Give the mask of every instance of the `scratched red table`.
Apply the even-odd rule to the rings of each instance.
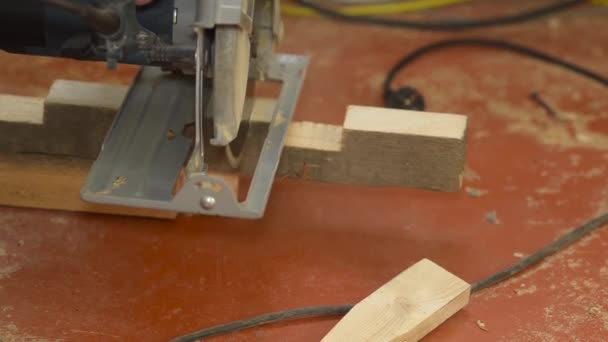
[[[370,188],[316,183],[300,180],[277,180],[265,217],[257,222],[207,217],[184,217],[169,221],[0,207],[0,341],[164,341],[192,330],[268,312],[303,306],[354,303],[421,258],[431,259],[471,283],[513,263],[581,223],[608,210],[608,93],[605,87],[567,71],[505,52],[488,49],[461,47],[435,53],[411,65],[396,81],[422,90],[430,111],[458,113],[469,115],[468,150],[464,187],[477,189],[482,196],[407,189]],[[383,75],[401,56],[426,43],[451,36],[480,36],[504,39],[534,47],[608,75],[608,10],[597,7],[586,7],[521,25],[452,34],[349,25],[320,18],[285,18],[287,36],[280,50],[311,56],[312,60],[295,118],[341,125],[347,104],[380,105]],[[426,337],[424,341],[608,341],[608,229],[600,230],[520,276],[472,296],[470,304]],[[94,63],[0,55],[0,92],[44,97],[54,79],[94,80],[128,85],[137,69],[124,65],[115,74]],[[212,341],[317,341],[336,323],[336,318],[290,322],[218,338]],[[473,3],[415,15],[419,19],[489,16],[537,5],[519,1],[501,5],[494,2]],[[535,90],[558,111],[561,120],[554,119],[528,97]],[[496,211],[497,225],[486,221],[486,213]],[[484,321],[487,332],[478,328],[477,321]]]

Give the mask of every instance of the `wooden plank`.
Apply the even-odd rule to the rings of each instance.
[[[10,95],[0,94],[0,108],[3,108],[0,112],[0,122],[12,123],[34,124],[39,125],[43,124],[44,98]]]
[[[344,127],[344,154],[349,163],[348,178],[355,183],[366,181],[370,185],[411,187],[447,191],[458,191],[461,187],[465,161],[467,117],[462,115],[400,110],[374,107],[349,106]]]
[[[277,177],[300,178],[316,181],[371,186],[411,187],[444,191],[456,191],[460,190],[465,158],[467,117],[459,115],[408,111],[371,107],[349,106],[344,126],[331,125],[308,122],[294,122],[290,125],[282,158],[278,168]],[[11,151],[42,153],[74,156],[95,159],[105,134],[127,91],[125,87],[84,82],[56,81],[45,103],[43,125],[22,122],[20,127],[15,127],[15,122],[0,121],[0,132],[13,132],[0,136],[0,145]],[[243,174],[251,175],[255,169],[260,151],[272,118],[274,101],[265,99],[256,99],[252,118],[253,122],[241,169]],[[223,173],[231,170],[225,161],[224,150],[209,147],[207,152],[213,170]],[[0,106],[0,113],[19,106],[13,105]],[[286,123],[273,121],[273,125]]]
[[[124,86],[103,84],[88,82],[79,82],[58,80],[53,85],[46,99],[6,95],[0,96],[0,151],[7,152],[26,152],[73,156],[93,159],[97,156],[106,133],[110,126],[117,111],[126,95],[128,88]]]
[[[123,86],[84,82],[58,81],[53,84],[45,101],[44,146],[37,152],[95,159],[99,152],[106,134],[127,92],[128,87]]]
[[[176,218],[177,213],[147,209],[143,209],[86,203],[80,200],[80,189],[85,180],[92,162],[88,160],[76,158],[28,154],[0,153],[0,205],[57,210],[84,212],[169,219]]]
[[[7,151],[14,152],[39,149],[38,143],[31,138],[37,137],[43,134],[42,128],[44,116],[44,98],[29,97],[9,95],[0,95],[0,151]]]
[[[418,341],[466,305],[469,301],[470,285],[434,263],[427,258],[412,266],[384,285],[355,306],[322,340],[322,342],[348,342],[368,341],[381,342]]]
[[[465,161],[467,117],[462,115],[399,110],[373,107],[349,106],[344,126],[331,125],[308,122],[293,122],[290,127],[276,177],[301,178],[316,181],[371,186],[410,187],[455,192],[461,189]],[[266,131],[262,123],[268,124],[272,114],[271,103],[260,99],[254,108],[252,134],[242,168],[247,173],[253,173]]]

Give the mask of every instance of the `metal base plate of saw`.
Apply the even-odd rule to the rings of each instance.
[[[306,57],[272,53],[269,42],[277,37],[277,1],[220,0],[214,1],[198,1],[176,0],[176,26],[174,30],[174,42],[193,45],[195,52],[192,69],[183,68],[177,72],[165,72],[155,67],[143,67],[133,84],[107,136],[102,149],[81,192],[81,197],[88,202],[242,218],[258,218],[263,216],[279,162],[283,146],[301,88],[308,62]],[[247,144],[246,137],[250,106],[247,105],[248,90],[255,81],[279,82],[281,88],[270,124],[246,198],[242,201],[226,179],[207,170],[213,169],[212,151],[223,148],[230,164],[236,167],[243,144]],[[193,128],[194,132],[186,135],[188,128]],[[178,13],[186,13],[182,18]]]

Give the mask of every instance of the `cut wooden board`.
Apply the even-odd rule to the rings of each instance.
[[[446,191],[460,190],[465,158],[467,117],[462,115],[408,111],[373,107],[349,106],[344,126],[304,122],[291,122],[277,175],[281,178],[301,178],[315,181],[370,186],[410,187]],[[126,87],[86,82],[56,81],[45,102],[44,113],[35,114],[41,100],[12,97],[0,102],[0,150],[16,152],[30,152],[74,156],[92,159],[96,158],[105,134],[127,91]],[[241,170],[244,175],[251,175],[255,169],[269,125],[281,125],[287,122],[271,122],[275,101],[264,99],[256,99],[252,116],[252,123]],[[210,146],[207,152],[212,170],[223,173],[231,171],[225,160],[224,151]]]
[[[94,159],[98,154],[104,138],[129,87],[88,82],[79,82],[58,80],[53,84],[46,99],[18,96],[0,95],[0,152],[18,152],[41,153]]]
[[[0,205],[57,210],[98,213],[131,216],[171,219],[176,218],[176,213],[163,211],[86,203],[80,200],[80,189],[85,180],[92,162],[87,160],[77,158],[26,154],[0,153]]]
[[[322,340],[322,342],[379,342],[418,341],[466,305],[469,301],[470,285],[434,263],[427,258],[412,266],[384,285],[355,306]]]
[[[281,178],[298,178],[316,181],[371,186],[411,187],[455,192],[460,189],[465,157],[467,117],[461,115],[418,112],[369,107],[349,106],[344,126],[305,122],[294,122],[290,124],[277,174]],[[16,173],[11,179],[6,172],[0,183],[2,204],[31,207],[167,217],[174,217],[174,213],[161,213],[120,208],[95,206],[81,202],[77,191],[83,183],[86,172],[61,159],[45,159],[48,173],[36,178],[36,172],[43,172],[34,166],[33,157],[25,158],[23,154],[39,154],[79,158],[88,167],[100,151],[103,140],[128,90],[125,86],[59,80],[54,83],[46,99],[6,95],[0,95],[0,152],[10,152],[22,154],[13,158],[8,154],[3,154],[3,168]],[[289,123],[272,120],[275,100],[255,99],[252,122],[240,172],[245,176],[252,175],[270,125],[285,125]],[[211,171],[226,175],[235,171],[227,164],[224,150],[208,146],[207,155]],[[20,193],[32,193],[32,197],[16,196]],[[47,194],[33,195],[44,188]]]

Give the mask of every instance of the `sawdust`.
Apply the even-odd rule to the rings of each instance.
[[[532,196],[527,196],[526,199],[526,204],[528,208],[537,208],[545,204],[545,202],[546,201],[537,199]]]
[[[598,216],[603,215],[608,213],[608,187],[605,187],[600,194],[600,199],[596,202],[598,202],[598,208],[596,212],[596,216]]]
[[[583,284],[586,288],[591,289],[597,289],[601,286],[599,284],[595,282],[591,279],[587,279],[583,281]]]
[[[545,320],[547,320],[551,318],[553,314],[554,309],[554,305],[549,305],[549,306],[544,308],[544,316]]]
[[[521,133],[529,135],[533,137],[543,144],[567,148],[584,147],[599,150],[608,150],[608,135],[603,134],[596,132],[589,128],[590,124],[595,120],[608,118],[608,113],[596,113],[584,115],[579,113],[564,112],[560,112],[560,117],[566,122],[557,122],[551,118],[537,113],[531,114],[522,109],[507,102],[502,102],[498,101],[489,101],[487,104],[489,113],[495,114],[509,120],[507,127],[507,131],[513,133]]]
[[[0,230],[1,230],[7,233],[14,233],[13,226],[15,224],[16,220],[15,215],[10,211],[3,211],[0,215]]]
[[[0,280],[6,279],[8,278],[14,273],[20,270],[21,268],[21,266],[17,264],[12,265],[0,267]]]
[[[558,114],[559,121],[547,115],[542,109],[527,102],[511,103],[507,98],[508,81],[503,77],[488,74],[480,79],[475,79],[465,71],[449,65],[443,65],[424,76],[415,76],[408,79],[408,84],[419,89],[424,89],[427,96],[428,103],[432,103],[437,110],[446,110],[461,101],[474,102],[480,102],[484,104],[484,112],[505,119],[507,123],[506,127],[508,132],[528,135],[534,138],[540,143],[564,148],[583,147],[599,150],[608,150],[608,135],[594,131],[591,127],[594,122],[608,118],[608,113],[605,109],[605,101],[601,97],[591,102],[587,102],[588,113],[574,113],[555,106],[556,100],[546,99],[555,109]],[[574,85],[564,84],[558,84],[549,81],[547,73],[535,70],[527,75],[529,84],[532,88],[543,85],[543,90],[555,98],[566,97],[583,99],[581,93]],[[493,101],[487,101],[486,91],[492,89]],[[491,59],[492,64],[496,63],[500,58],[496,57]],[[450,84],[450,91],[446,93],[445,88],[446,84]],[[528,60],[521,63],[528,64]]]
[[[468,166],[465,165],[465,168],[463,176],[465,181],[477,181],[481,179],[479,174],[474,170]]]
[[[538,272],[544,271],[550,269],[554,266],[554,260],[550,260],[553,257],[548,257],[547,259],[538,266],[533,268],[514,277],[502,283],[495,286],[496,289],[507,287],[524,279],[527,279],[533,276]]]
[[[477,140],[490,136],[490,133],[487,131],[478,131],[474,133],[473,136],[474,139]]]
[[[530,225],[554,225],[559,224],[561,220],[547,219],[545,220],[531,219],[526,222]]]
[[[576,154],[572,154],[568,156],[568,158],[570,161],[570,165],[575,166],[579,166],[581,162],[582,157],[580,155]]]
[[[66,218],[59,216],[55,216],[50,219],[51,223],[59,225],[65,225],[69,223],[69,222]]]
[[[568,335],[572,335],[582,324],[588,324],[588,323],[599,319],[606,329],[608,321],[608,316],[604,313],[603,308],[599,305],[586,305],[578,302],[575,306],[576,310],[573,312],[565,316],[560,314],[554,315],[550,314],[545,316],[545,321],[546,325],[551,331]],[[550,305],[550,313],[553,313],[554,306]],[[547,312],[547,308],[545,308],[545,312]],[[555,310],[559,313],[560,310]]]
[[[528,340],[531,341],[552,342],[558,342],[558,340],[551,334],[546,332],[538,331],[530,331],[529,336],[533,337],[533,339]]]
[[[584,177],[588,179],[594,178],[603,175],[606,169],[605,167],[597,167],[593,168],[584,173],[583,176]]]
[[[601,267],[599,271],[599,275],[602,277],[608,278],[608,265]]]
[[[73,329],[69,331],[73,334],[84,335],[98,336],[96,340],[101,338],[102,337],[109,337],[116,340],[116,339],[120,339],[120,336],[105,333],[96,331],[89,331],[83,330]],[[103,339],[106,340],[108,339]]]
[[[536,293],[535,292],[537,291],[537,287],[536,285],[532,285],[532,286],[525,288],[514,289],[514,293],[518,296],[519,296]]]
[[[603,166],[597,166],[599,167],[594,167],[587,170],[575,171],[567,171],[553,172],[543,187],[534,189],[534,194],[543,196],[546,195],[553,195],[560,194],[564,186],[569,185],[569,183],[576,182],[582,179],[592,179],[605,177],[607,167]],[[535,198],[531,197],[526,199],[530,208],[533,203]],[[544,172],[540,174],[544,176],[549,176],[549,173]],[[607,197],[602,195],[602,198]]]
[[[385,73],[376,73],[367,79],[367,84],[371,90],[376,91],[380,91],[384,82],[386,75]]]
[[[506,295],[500,293],[502,289],[513,286],[515,284],[520,284],[527,279],[534,276],[539,272],[543,272],[567,264],[567,259],[573,259],[572,255],[585,248],[593,241],[599,238],[598,232],[594,232],[578,241],[578,242],[555,254],[548,257],[538,265],[501,283],[496,285],[490,290],[473,295],[476,296],[480,296],[486,299],[495,298]],[[585,283],[572,280],[568,284],[573,290],[582,290],[586,288]],[[549,274],[547,280],[552,281],[562,273],[554,271]],[[560,236],[571,230],[565,230],[557,234]],[[589,286],[593,286],[592,281],[586,283]],[[608,269],[608,262],[606,266]],[[550,289],[555,289],[554,287]]]
[[[25,342],[23,341],[32,342],[50,342],[50,340],[44,339],[20,332],[17,326],[13,324],[7,324],[0,327],[0,342]],[[53,342],[59,342],[64,340],[58,339]]]
[[[591,316],[595,318],[600,320],[603,324],[603,328],[604,330],[608,330],[608,311],[604,309],[601,305],[597,304],[596,304],[589,306],[587,309],[587,313]]]
[[[561,189],[559,188],[547,187],[543,187],[541,188],[535,189],[534,193],[542,195],[553,194],[557,194],[561,192]]]
[[[579,247],[587,247],[593,241],[599,239],[600,236],[596,232],[582,238],[575,244],[563,251],[566,253],[568,253],[568,255],[574,254],[576,251],[576,247],[577,243]],[[566,233],[571,231],[571,229],[566,229],[562,232],[560,232],[561,235],[566,234]]]
[[[162,316],[162,319],[166,320],[169,319],[173,318],[175,316],[179,315],[183,310],[180,308],[175,308],[170,312]]]
[[[608,313],[605,309],[608,305],[606,288],[593,278],[579,279],[572,279],[564,278],[562,270],[555,269],[545,277],[552,285],[548,288],[552,291],[560,291],[566,299],[567,304],[559,301],[543,308],[538,316],[544,318],[545,326],[552,332],[571,336],[576,333],[581,326],[595,322],[600,322],[604,330],[608,332]],[[565,253],[559,253],[548,258],[544,265],[558,268],[570,267],[581,263],[589,268],[590,263],[583,259],[568,257],[576,252],[584,251],[585,247],[579,244],[575,244],[567,249]],[[600,237],[596,234],[583,242],[585,246]],[[518,277],[520,282],[531,275],[525,273]],[[603,268],[608,274],[608,261],[599,271],[601,276]],[[532,323],[528,326],[521,326],[522,332],[536,323]],[[525,293],[518,288],[514,292],[518,295]],[[549,333],[546,338],[557,337]],[[538,270],[530,270],[535,273]]]
[[[112,183],[112,189],[114,190],[118,189],[124,185],[128,184],[127,183],[127,179],[123,177],[117,177]]]
[[[567,267],[571,269],[575,269],[580,268],[583,264],[583,263],[582,259],[578,258],[580,259],[567,259],[566,263]]]

